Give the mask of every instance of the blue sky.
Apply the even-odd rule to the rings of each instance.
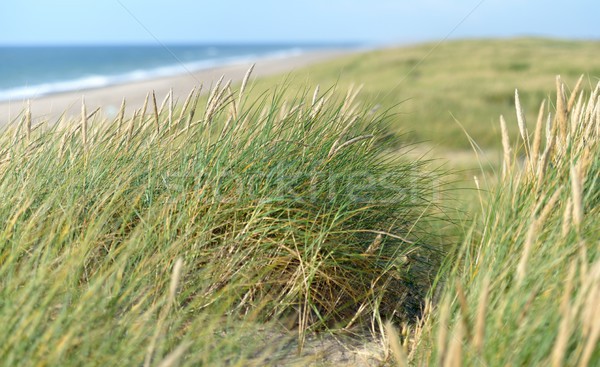
[[[165,0],[160,1],[138,0],[0,0],[0,44],[95,44],[239,42],[317,42],[358,41],[372,43],[398,43],[449,38],[480,37],[504,37],[528,35],[567,38],[587,38],[600,39],[600,0],[555,1],[551,0],[309,0],[300,1],[270,0],[239,1]]]

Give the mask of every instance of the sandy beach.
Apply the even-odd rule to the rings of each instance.
[[[162,99],[172,88],[176,100],[183,100],[193,88],[202,84],[207,87],[214,83],[222,76],[235,82],[241,80],[253,62],[245,62],[196,71],[181,75],[111,86],[95,89],[77,91],[44,96],[31,100],[31,110],[34,121],[38,122],[46,120],[53,123],[64,111],[69,115],[78,115],[81,110],[81,101],[84,96],[88,111],[93,111],[100,106],[105,114],[110,116],[116,114],[121,104],[123,98],[126,98],[128,111],[141,107],[148,92],[155,91],[158,99]],[[256,60],[253,76],[257,77],[289,72],[318,62],[337,57],[353,51],[345,49],[333,49],[312,52],[284,58],[267,58]],[[0,102],[0,126],[17,120],[27,101],[11,101],[9,102]]]

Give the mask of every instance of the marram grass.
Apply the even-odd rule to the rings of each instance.
[[[100,111],[88,111],[83,102],[80,118],[32,125],[30,104],[19,119],[0,134],[0,244],[0,364],[10,366],[135,365],[139,366],[270,365],[288,363],[290,334],[280,331],[287,328],[301,349],[306,332],[333,328],[362,332],[366,326],[379,333],[384,363],[404,365],[505,365],[596,366],[600,358],[600,269],[599,188],[600,86],[588,92],[581,82],[568,94],[561,79],[557,79],[557,100],[542,104],[531,132],[519,94],[515,93],[516,117],[500,118],[505,165],[488,195],[481,194],[483,213],[465,230],[465,241],[442,261],[449,235],[440,231],[439,172],[432,172],[426,162],[389,157],[386,117],[354,102],[358,90],[350,90],[343,101],[317,89],[287,100],[285,91],[276,90],[257,98],[247,93],[248,74],[237,92],[221,79],[200,106],[201,88],[191,92],[180,107],[171,92],[159,103],[150,93],[141,109],[127,112],[126,100],[114,120],[103,119]],[[511,141],[511,125],[519,132],[519,141]]]
[[[509,143],[507,134],[503,133],[504,159],[504,175],[492,192],[479,221],[475,222],[463,245],[449,258],[451,270],[440,274],[440,283],[445,285],[437,304],[425,313],[420,324],[413,329],[413,338],[401,339],[392,327],[388,327],[391,350],[398,364],[458,366],[597,366],[600,362],[600,228],[598,222],[600,215],[600,83],[590,91],[580,91],[581,82],[569,97],[561,80],[557,78],[556,112],[541,107],[533,137],[527,128],[516,92],[517,119],[521,134],[521,141]],[[502,132],[506,131],[505,120],[501,118]]]
[[[181,109],[174,105],[171,92],[159,108],[154,94],[148,96],[143,108],[126,113],[126,101],[114,121],[103,120],[99,111],[88,112],[83,102],[80,118],[32,126],[29,106],[20,120],[0,133],[0,247],[0,359],[5,366],[133,365],[144,366],[264,364],[278,343],[260,343],[251,331],[258,325],[282,324],[299,331],[301,341],[306,330],[381,324],[383,318],[409,322],[418,316],[444,250],[435,231],[440,205],[434,200],[438,174],[428,171],[421,161],[383,158],[386,147],[380,136],[384,117],[316,92],[310,104],[306,95],[287,102],[276,92],[249,104],[243,91],[235,92],[220,81],[211,91],[206,105],[198,106],[200,90],[191,93]]]

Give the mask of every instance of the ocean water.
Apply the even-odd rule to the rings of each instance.
[[[317,45],[282,44],[280,45],[190,45],[156,46],[68,46],[12,47],[0,46],[0,101],[16,101],[56,93],[93,88],[180,74],[221,65],[252,60],[264,57],[286,57],[321,48],[335,47],[332,45]],[[346,45],[334,45],[338,48]]]

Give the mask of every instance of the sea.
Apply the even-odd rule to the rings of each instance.
[[[0,101],[17,101],[57,93],[94,88],[175,75],[228,64],[251,61],[263,58],[284,58],[320,49],[352,47],[355,45],[266,44],[216,45],[207,44],[203,45],[169,45],[151,46],[147,45],[91,46],[0,46]]]

